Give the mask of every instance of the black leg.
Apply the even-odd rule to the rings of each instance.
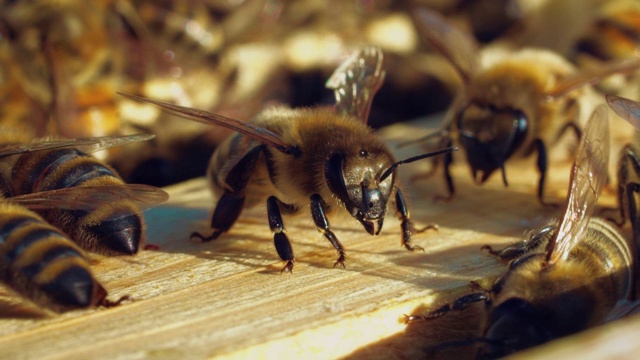
[[[442,316],[446,314],[451,311],[458,311],[462,310],[466,308],[471,304],[481,301],[488,303],[491,301],[488,292],[478,292],[474,293],[468,294],[459,298],[452,303],[443,306],[435,310],[430,312],[425,315],[415,315],[405,316],[405,322],[418,321],[424,321],[434,319]]]
[[[615,221],[618,226],[623,226],[626,221],[626,211],[632,212],[632,208],[635,213],[636,208],[634,193],[633,189],[636,188],[635,184],[637,184],[640,176],[640,158],[638,157],[640,153],[634,146],[627,144],[621,151],[618,164],[617,176],[618,190],[617,194],[618,200],[618,204],[620,215],[620,221]],[[629,220],[638,222],[640,219],[635,219],[631,215]],[[635,175],[632,180],[632,170]]]
[[[334,267],[340,265],[345,268],[344,262],[346,259],[345,252],[343,247],[331,229],[325,214],[326,205],[323,199],[317,194],[315,194],[310,197],[311,203],[310,201],[311,214],[317,228],[329,241],[338,252],[339,256],[337,260],[334,264]]]
[[[205,241],[210,241],[216,239],[223,233],[229,230],[238,218],[243,208],[244,200],[244,191],[249,180],[254,171],[256,162],[264,149],[264,146],[257,146],[247,152],[229,172],[225,179],[226,186],[223,194],[217,204],[212,217],[211,224],[213,231],[210,236],[205,236],[198,232],[192,232],[191,238],[195,237]]]
[[[556,137],[556,141],[560,139],[568,130],[572,130],[577,140],[581,140],[580,139],[582,135],[582,131],[578,125],[574,122],[568,122],[568,123],[564,125],[558,133]]]
[[[501,250],[493,250],[491,246],[487,245],[482,245],[481,250],[488,250],[488,252],[504,261],[509,261],[517,258],[533,250],[546,243],[552,236],[556,226],[547,226],[532,234],[529,238],[509,246]]]
[[[400,189],[396,188],[395,203],[398,214],[401,221],[402,239],[402,244],[408,251],[420,250],[424,251],[423,247],[411,245],[411,234],[415,229],[413,223],[410,219],[410,214],[406,206],[406,203],[403,197]],[[437,225],[431,224],[417,232],[425,231],[427,229],[437,229]]]
[[[435,201],[450,201],[453,197],[455,193],[455,188],[452,175],[451,174],[451,166],[453,163],[453,152],[448,152],[443,155],[443,172],[447,189],[447,195],[439,195],[435,197]],[[452,141],[449,137],[442,143],[443,147],[448,147],[452,146]]]
[[[274,232],[274,244],[277,252],[281,259],[288,263],[283,267],[282,272],[287,271],[291,273],[294,266],[295,260],[291,244],[285,232],[285,229],[281,215],[281,207],[290,210],[291,206],[282,202],[274,196],[270,196],[267,200],[267,210],[270,229]]]
[[[549,203],[544,200],[544,189],[546,177],[548,162],[547,152],[545,144],[539,138],[534,141],[535,150],[536,148],[538,155],[537,162],[537,166],[539,173],[539,178],[537,192],[537,196],[540,203],[545,206],[557,207],[558,205],[554,203]]]

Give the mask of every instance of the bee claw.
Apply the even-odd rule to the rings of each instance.
[[[346,267],[344,263],[346,261],[346,257],[344,253],[341,253],[338,259],[334,264],[333,266],[334,268],[339,265],[341,265],[345,270],[346,268]]]
[[[133,301],[134,299],[129,295],[125,295],[115,301],[111,301],[105,298],[100,305],[106,308],[109,308],[119,306],[122,302],[129,301]]]
[[[449,203],[453,199],[453,195],[451,194],[447,195],[437,195],[433,197],[433,201],[436,203]]]
[[[487,250],[489,254],[496,256],[498,256],[500,253],[500,251],[493,250],[492,246],[488,245],[485,245],[481,246],[480,250]]]
[[[293,260],[288,260],[286,265],[281,269],[281,273],[288,272],[291,274],[293,274],[293,269],[295,261],[292,259]]]
[[[439,230],[439,226],[436,224],[429,224],[424,227],[415,230],[417,234],[418,233],[421,233],[431,229],[437,231]]]
[[[197,238],[201,240],[203,242],[208,242],[217,239],[222,233],[222,231],[215,230],[210,236],[205,236],[198,232],[194,232],[190,234],[190,239]]]
[[[405,244],[405,248],[410,251],[412,251],[412,252],[417,250],[420,251],[425,252],[424,248],[420,246],[416,245]]]

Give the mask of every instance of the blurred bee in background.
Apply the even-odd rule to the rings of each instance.
[[[49,111],[46,126],[35,129],[37,136],[54,133],[69,138],[115,134],[121,126],[115,102],[115,89],[121,88],[121,76],[124,58],[118,48],[117,38],[122,30],[111,7],[111,1],[92,3],[38,1],[26,3],[18,2],[6,3],[0,6],[0,18],[12,36],[6,39],[5,47],[18,56],[10,66],[22,68],[29,77],[21,83],[25,88],[39,83],[46,84],[39,89],[46,94],[33,98]],[[35,74],[30,74],[34,68],[38,70]]]
[[[414,13],[415,25],[421,35],[438,51],[447,58],[463,81],[464,87],[448,113],[442,130],[427,136],[425,140],[437,138],[440,146],[450,146],[454,139],[465,149],[467,160],[475,183],[482,184],[497,170],[502,171],[502,181],[507,185],[505,162],[512,157],[527,157],[536,152],[539,175],[537,190],[537,198],[544,205],[544,188],[547,169],[549,144],[556,141],[569,129],[573,129],[578,138],[580,133],[579,119],[590,112],[590,88],[584,86],[612,73],[634,70],[640,65],[640,61],[609,64],[595,72],[577,73],[572,65],[556,53],[542,49],[528,48],[512,51],[499,46],[486,48],[479,52],[476,42],[465,33],[457,29],[440,15],[425,8],[418,8]],[[447,200],[455,194],[454,183],[450,173],[450,166],[453,161],[452,153],[444,156],[444,174],[448,192]]]
[[[149,206],[164,202],[168,197],[165,191],[149,186],[126,185],[112,168],[81,150],[96,151],[132,142],[151,139],[151,135],[138,135],[92,138],[73,140],[55,140],[27,142],[7,129],[3,129],[0,145],[0,175],[7,197],[22,196],[66,188],[92,188],[97,186],[114,187],[127,195],[93,208],[72,210],[54,207],[43,208],[38,211],[47,221],[67,234],[85,250],[111,255],[136,254],[145,238],[145,223],[140,208],[143,203]]]
[[[231,228],[244,208],[266,201],[269,224],[274,234],[275,247],[281,259],[287,262],[282,270],[292,272],[295,260],[291,245],[286,234],[281,214],[294,214],[310,205],[311,216],[317,228],[340,254],[334,266],[343,265],[346,259],[344,248],[329,226],[327,215],[343,209],[362,224],[370,235],[380,234],[389,200],[394,202],[401,221],[402,245],[409,251],[420,247],[411,244],[411,234],[414,229],[402,192],[395,183],[396,169],[400,164],[451,151],[451,148],[396,162],[386,144],[366,124],[373,97],[384,79],[382,51],[375,47],[368,47],[355,53],[338,68],[327,82],[327,87],[334,90],[337,102],[335,109],[327,107],[294,109],[283,107],[266,108],[253,122],[248,123],[203,111],[170,104],[137,96],[123,95],[130,98],[154,104],[171,113],[197,121],[231,128],[238,132],[218,148],[211,158],[208,174],[217,204],[211,221],[212,235],[206,236],[196,232],[191,235],[206,241],[214,240]]]
[[[640,2],[633,0],[611,0],[609,1],[601,1],[596,8],[597,12],[582,35],[568,52],[569,58],[583,68],[587,69],[601,66],[603,62],[640,56]],[[624,76],[620,75],[612,77],[597,85],[602,92],[633,98],[640,98],[640,73],[636,72]]]
[[[460,310],[475,302],[485,301],[487,309],[482,337],[468,340],[467,344],[481,344],[477,354],[478,358],[496,358],[601,324],[624,303],[635,297],[634,270],[635,259],[631,244],[611,225],[602,219],[592,217],[599,196],[607,180],[607,166],[609,154],[609,129],[606,106],[599,105],[585,127],[572,170],[566,209],[561,219],[531,233],[528,239],[499,251],[492,250],[490,246],[482,246],[502,260],[510,261],[508,269],[494,284],[490,289],[469,294],[426,315],[408,316],[407,321],[428,320],[442,316],[453,310]]]
[[[9,2],[0,4],[0,45],[7,49],[7,57],[0,55],[0,72],[6,69],[9,74],[20,74],[18,83],[0,81],[0,92],[3,112],[15,112],[16,124],[24,125],[36,137],[52,135],[73,138],[147,132],[159,135],[154,141],[131,145],[137,149],[126,154],[115,149],[100,153],[129,181],[148,181],[161,186],[205,174],[207,159],[199,155],[215,148],[229,133],[224,131],[207,131],[199,124],[177,124],[157,109],[113,96],[116,90],[214,112],[237,118],[251,118],[268,104],[287,103],[294,107],[331,103],[333,97],[321,85],[347,51],[365,42],[383,46],[393,64],[368,123],[374,128],[444,109],[451,101],[451,89],[442,79],[423,71],[425,67],[415,60],[416,36],[409,17],[402,6],[389,3],[300,0],[288,2],[256,0],[239,2],[219,1],[147,1],[107,0],[92,4],[42,0],[34,2]],[[428,102],[415,94],[432,93]]]

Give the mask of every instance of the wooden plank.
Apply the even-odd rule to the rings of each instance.
[[[410,357],[420,355],[426,345],[468,335],[473,332],[473,326],[463,325],[460,330],[439,324],[406,326],[402,321],[403,316],[446,302],[467,291],[469,280],[491,279],[504,270],[505,265],[478,249],[483,244],[507,244],[519,238],[525,230],[545,224],[551,216],[560,216],[560,210],[540,207],[534,195],[537,178],[533,159],[509,164],[510,188],[504,188],[498,175],[481,187],[473,185],[464,162],[459,161],[453,171],[460,192],[454,202],[436,203],[431,199],[445,189],[440,175],[411,183],[408,179],[429,167],[427,163],[406,165],[402,172],[411,203],[411,213],[418,226],[436,222],[441,230],[414,235],[414,243],[425,248],[425,252],[409,253],[400,246],[399,221],[389,217],[380,236],[369,236],[354,219],[332,220],[334,230],[347,249],[347,269],[333,268],[336,253],[315,229],[309,216],[284,219],[298,261],[293,274],[281,274],[282,263],[275,252],[263,207],[247,210],[230,233],[211,243],[188,240],[191,231],[207,231],[212,202],[204,179],[196,179],[167,189],[173,197],[168,203],[147,212],[149,242],[159,246],[159,251],[144,251],[136,257],[95,258],[95,271],[114,299],[127,294],[136,300],[115,308],[80,311],[53,317],[43,317],[11,295],[4,293],[0,297],[0,358],[204,358],[220,356],[227,358],[363,358]],[[561,202],[566,190],[569,165],[564,151],[554,162],[549,178],[549,196]],[[386,131],[388,138],[413,137],[426,131],[413,125],[398,125]],[[606,193],[604,201],[613,205],[612,193]],[[466,322],[475,315],[469,313],[458,320]],[[415,152],[417,148],[401,149],[405,154]]]

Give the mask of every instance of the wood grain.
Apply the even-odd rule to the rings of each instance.
[[[425,252],[409,253],[400,246],[400,225],[394,217],[386,220],[381,236],[369,236],[354,219],[331,220],[335,232],[347,249],[346,269],[332,267],[337,255],[328,242],[315,229],[308,215],[284,219],[297,259],[293,275],[279,273],[282,266],[273,246],[264,208],[247,209],[230,233],[210,243],[188,240],[191,231],[207,231],[212,201],[204,179],[197,179],[168,188],[172,199],[164,205],[146,212],[150,243],[159,246],[158,251],[144,251],[135,257],[95,258],[95,272],[114,300],[127,293],[135,299],[116,308],[79,311],[57,316],[45,316],[7,292],[0,295],[0,358],[79,358],[112,359],[122,358],[195,359],[215,357],[234,358],[408,358],[423,355],[425,346],[468,336],[477,330],[478,316],[470,312],[456,320],[465,324],[457,329],[442,320],[428,324],[403,324],[403,314],[417,313],[446,302],[467,291],[470,280],[489,281],[505,269],[505,265],[478,249],[482,244],[503,245],[518,239],[526,230],[543,225],[552,217],[560,216],[560,210],[540,207],[534,195],[537,177],[533,158],[509,164],[507,168],[510,186],[506,189],[497,175],[481,187],[473,185],[464,161],[458,161],[453,170],[459,192],[455,200],[448,203],[436,203],[431,199],[445,189],[439,172],[429,179],[409,180],[429,167],[427,162],[406,165],[401,174],[410,199],[412,216],[418,227],[431,223],[438,223],[441,229],[414,235],[414,243],[425,248]],[[566,191],[570,163],[564,149],[550,166],[548,197],[561,203]],[[398,125],[384,132],[389,139],[413,138],[426,130],[412,125]],[[613,205],[612,193],[604,195],[604,203]],[[401,150],[407,155],[420,151],[415,147]]]

